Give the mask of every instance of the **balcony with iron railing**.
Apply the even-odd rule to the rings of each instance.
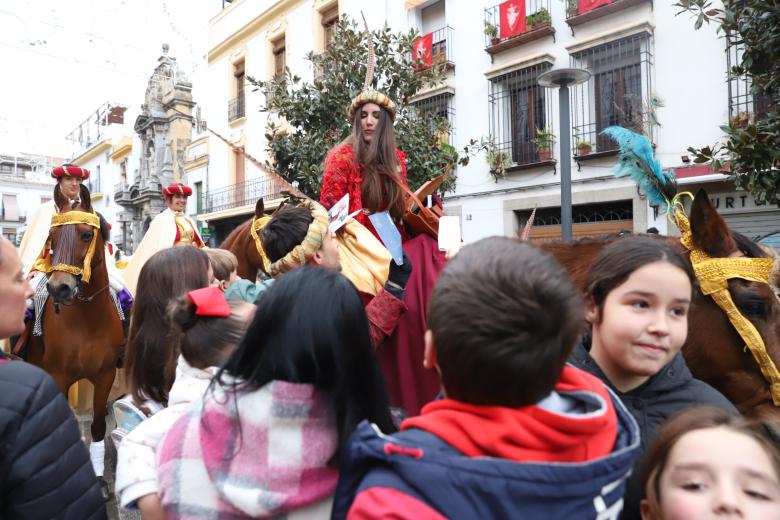
[[[283,183],[274,178],[257,178],[218,189],[206,191],[204,195],[203,206],[203,212],[208,213],[236,208],[249,205],[254,205],[260,197],[267,201],[283,198],[282,190],[287,189]]]
[[[228,122],[231,123],[241,118],[245,117],[245,97],[243,93],[228,102]]]
[[[652,6],[652,0],[567,0],[566,19],[566,23],[571,27],[573,32],[573,27],[611,14],[649,1]]]
[[[453,43],[453,29],[449,26],[444,27],[423,35],[414,42],[413,47],[413,60],[416,64],[415,66],[416,70],[422,70],[438,64],[442,64],[449,68],[454,68],[454,63],[452,59],[451,51]]]
[[[499,5],[485,9],[484,31],[485,35],[485,51],[491,55],[551,35],[554,39],[555,30],[551,23],[550,8],[550,0],[527,0],[525,4],[526,10],[524,24],[521,13],[513,12],[508,14],[503,28],[501,22],[501,10]]]

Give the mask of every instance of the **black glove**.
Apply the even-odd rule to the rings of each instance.
[[[403,264],[399,266],[391,259],[390,264],[388,279],[385,285],[385,289],[398,299],[403,299],[404,290],[412,271],[412,264],[406,253],[403,253]]]

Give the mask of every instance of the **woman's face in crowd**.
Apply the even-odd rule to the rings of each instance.
[[[780,479],[767,453],[757,441],[745,434],[723,427],[715,427],[688,432],[679,439],[670,452],[666,466],[659,480],[659,500],[662,520],[681,520],[713,518],[735,518],[757,520],[780,518]],[[643,518],[649,518],[645,510],[647,506],[643,503]]]
[[[592,324],[592,340],[591,355],[615,386],[622,391],[628,391],[638,386],[661,370],[679,351],[687,337],[687,315],[691,297],[691,284],[685,272],[668,262],[658,261],[646,265],[633,272],[624,283],[614,288],[606,297],[599,316],[599,309],[592,303],[588,310],[588,319]]]
[[[363,138],[365,142],[370,143],[376,133],[381,113],[381,109],[377,104],[371,103],[365,103],[360,110],[360,121]]]
[[[24,329],[24,316],[26,305],[26,300],[32,296],[33,292],[30,285],[24,277],[22,271],[22,265],[15,248],[8,239],[2,238],[0,242],[0,296],[0,334],[0,338],[5,338],[21,333]]]

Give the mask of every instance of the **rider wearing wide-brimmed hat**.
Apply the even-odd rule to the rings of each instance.
[[[131,292],[134,292],[140,270],[148,259],[155,253],[163,249],[175,246],[192,246],[200,248],[206,247],[200,235],[194,222],[184,212],[187,202],[187,198],[192,195],[192,188],[178,182],[162,188],[162,192],[165,202],[168,207],[154,218],[129,262],[124,273],[125,280]]]

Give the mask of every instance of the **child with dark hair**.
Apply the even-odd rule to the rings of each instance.
[[[124,438],[118,448],[115,488],[119,504],[123,507],[138,507],[145,516],[153,511],[162,512],[159,505],[155,450],[166,433],[192,402],[201,398],[218,368],[236,347],[254,314],[256,307],[249,303],[236,301],[228,302],[219,288],[213,286],[193,291],[171,302],[168,308],[168,318],[171,324],[169,340],[180,354],[177,361],[175,378],[169,394],[168,407],[142,422]]]
[[[275,213],[262,230],[260,237],[263,249],[270,262],[270,274],[277,277],[304,264],[341,272],[342,268],[337,238],[328,228],[327,213],[318,205],[311,203],[311,205],[285,206]],[[399,266],[391,259],[388,277],[384,287],[374,295],[361,292],[361,298],[364,302],[368,318],[372,342],[376,346],[393,333],[399,318],[406,309],[403,302],[404,290],[412,270],[411,261],[405,256],[403,265]]]
[[[596,258],[587,276],[585,289],[587,317],[591,329],[589,337],[575,349],[570,360],[572,364],[602,379],[624,402],[638,423],[641,433],[640,456],[661,424],[669,417],[686,408],[697,405],[713,405],[735,413],[733,405],[716,390],[704,382],[694,379],[680,352],[688,334],[688,310],[691,303],[694,276],[690,267],[663,238],[652,236],[633,236],[618,239],[605,247]],[[641,491],[635,474],[629,482],[623,519],[639,518],[639,502]]]
[[[392,429],[386,394],[372,351],[365,312],[355,287],[338,272],[304,266],[282,277],[267,291],[243,340],[218,372],[205,396],[174,424],[158,449],[158,474],[162,504],[169,519],[200,517],[217,518],[328,517],[338,474],[338,460],[343,444],[358,423],[365,419]]]
[[[387,437],[364,422],[358,427],[346,453],[333,518],[616,518],[622,505],[623,490],[639,440],[636,424],[622,405],[597,378],[565,364],[583,326],[582,301],[566,272],[549,254],[516,239],[492,237],[464,247],[442,272],[431,296],[424,365],[439,372],[444,398],[425,405],[420,416],[405,420],[398,434]]]

